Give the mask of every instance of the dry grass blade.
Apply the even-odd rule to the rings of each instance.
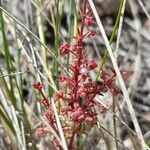
[[[41,10],[38,5],[32,0],[30,0],[30,2],[39,12],[39,13],[36,17],[36,18],[40,15],[41,15],[47,20],[49,24],[53,27],[53,24],[50,20],[46,15],[44,12],[44,11],[49,5],[50,1],[49,0]],[[32,22],[32,24],[33,24],[33,23]]]
[[[97,100],[97,102],[98,102],[104,106],[106,108],[108,109],[106,110],[110,110],[109,111],[116,119],[117,117],[117,119],[120,123],[126,127],[126,129],[130,131],[133,135],[137,137],[136,133],[122,120],[110,109],[109,109],[110,108],[101,101]]]
[[[116,139],[114,140],[116,140],[122,145],[123,145],[124,148],[128,150],[129,150],[122,142],[119,138],[115,136],[111,133],[104,127],[101,125],[100,124],[100,128],[104,130],[106,132],[111,136],[114,138]]]
[[[112,49],[110,45],[104,29],[100,19],[98,15],[97,11],[94,4],[92,0],[88,0],[94,15],[97,23],[101,32],[103,38],[107,49],[108,49],[109,54],[113,65],[119,81],[120,85],[121,88],[127,105],[129,110],[130,115],[134,125],[136,131],[138,136],[141,141],[142,147],[144,149],[146,149],[146,145],[144,141],[143,137],[139,124],[135,115],[135,113],[130,99],[126,88],[119,69],[117,63],[113,54]]]
[[[150,16],[146,8],[141,0],[138,0],[138,1],[144,12],[148,19],[150,20]]]
[[[50,84],[52,83],[48,81],[42,73],[42,72],[38,70],[38,72],[41,77],[41,78],[45,80],[47,84],[49,84],[51,88],[55,91],[57,91],[56,87],[54,86],[52,85],[54,84]]]
[[[17,23],[30,33],[44,48],[48,51],[51,55],[58,63],[64,71],[64,72],[70,76],[70,75],[64,67],[57,58],[51,51],[52,50],[48,50],[50,49],[44,44],[42,42],[34,33],[25,26],[17,19],[12,15],[4,9],[1,7],[0,8],[6,15],[7,15],[11,18]]]
[[[38,8],[36,11],[37,16],[40,16],[38,17],[37,17],[37,21],[38,31],[39,37],[43,44],[44,43],[45,45],[45,33],[42,31],[44,31],[43,28],[44,28],[43,24],[43,20],[41,15],[37,15],[40,14],[40,12]],[[41,49],[42,49],[41,53],[43,60],[45,63],[46,65],[47,63],[47,51],[46,50],[42,45]],[[41,1],[39,0],[36,2],[40,5],[41,5]],[[49,3],[45,6],[48,7],[46,6],[50,3],[48,2]]]
[[[60,138],[55,131],[50,125],[47,121],[47,119],[42,116],[37,117],[36,115],[30,107],[25,103],[24,104],[25,108],[28,114],[29,120],[31,120],[31,125],[35,127],[33,128],[36,128],[34,121],[35,120],[39,120],[44,124],[45,124],[50,132],[51,134],[52,132],[52,134],[58,141],[58,142],[62,143]]]
[[[35,52],[41,63],[44,69],[47,74],[52,86],[55,91],[57,90],[57,88],[54,81],[52,77],[52,74],[50,70],[48,69],[43,60],[38,52]]]
[[[34,71],[39,70],[40,70],[40,68],[36,68],[34,69],[29,70],[18,72],[13,73],[2,75],[1,74],[0,78],[10,76],[18,75],[31,72],[34,70]]]
[[[149,43],[150,41],[149,31],[148,33],[145,29],[141,29],[140,32],[141,35],[147,40],[148,40]],[[136,31],[136,27],[134,26],[134,22],[126,18],[125,21],[125,23],[129,26],[135,31]]]
[[[116,44],[116,48],[115,53],[116,59],[117,59],[119,51],[119,45],[120,39],[122,28],[124,16],[125,8],[126,0],[124,0],[123,3],[122,9],[121,12],[120,20],[118,30],[117,40]]]
[[[12,126],[14,127],[15,132],[18,145],[21,150],[21,146],[22,148],[22,150],[25,150],[25,144],[23,139],[24,139],[23,135],[21,136],[22,133],[21,132],[17,116],[17,113],[14,108],[13,105],[7,103],[4,95],[1,89],[0,90],[1,104],[5,110],[6,113],[7,111],[7,114],[10,120],[13,122]]]
[[[59,116],[57,112],[57,111],[53,98],[52,100],[52,104],[55,116],[58,129],[60,136],[62,140],[62,145],[64,150],[68,150],[67,144],[64,134],[60,121]]]

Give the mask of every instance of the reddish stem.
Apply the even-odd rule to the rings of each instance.
[[[75,82],[75,88],[73,90],[74,96],[74,100],[72,101],[77,101],[77,97],[78,85],[79,82],[78,79],[80,72],[81,63],[82,55],[83,45],[82,47],[84,35],[83,34],[85,23],[85,15],[82,15],[81,28],[79,32],[79,36],[78,34],[79,37],[77,41],[78,48],[77,50],[77,54],[78,60],[77,64],[74,78]],[[82,9],[82,13],[85,14],[86,12],[86,0],[84,0],[83,3]]]
[[[49,101],[48,100],[42,90],[38,91],[40,92],[43,98],[46,102],[48,107],[50,107]]]

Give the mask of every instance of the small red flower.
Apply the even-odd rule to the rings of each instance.
[[[65,107],[67,108],[61,108],[62,115],[65,115],[69,113],[69,112],[73,112],[73,109],[69,108]]]
[[[102,70],[100,76],[101,74],[100,78],[101,76],[101,79],[105,80],[104,81],[110,76],[106,71]]]
[[[41,102],[46,106],[49,106],[49,102],[47,98],[43,98]]]
[[[34,82],[33,86],[36,90],[41,91],[43,87],[43,85],[39,82],[35,83]]]
[[[83,73],[81,74],[81,78],[84,82],[89,76],[89,74],[87,73]]]
[[[100,105],[100,112],[102,113],[106,113],[108,110],[108,108],[103,105]]]
[[[60,90],[56,92],[55,95],[55,99],[59,99],[63,98],[64,94],[65,93],[61,90]]]
[[[58,79],[61,83],[63,86],[67,86],[69,84],[68,81],[68,77],[66,75],[62,74],[58,77]]]
[[[86,19],[86,23],[89,27],[90,26],[94,23],[92,16],[88,17],[87,15]]]
[[[81,98],[85,98],[87,94],[85,93],[87,92],[86,88],[82,87],[78,90],[78,94],[79,94]]]
[[[85,98],[86,97],[86,93],[85,92],[81,92],[80,95],[81,98]]]
[[[115,96],[116,96],[120,93],[120,89],[114,86],[112,86],[110,90],[114,97]]]
[[[78,121],[78,118],[80,120],[81,119],[80,116],[83,116],[83,112],[82,108],[79,107],[73,114],[72,112],[72,120],[74,121]]]
[[[91,60],[93,61],[89,61],[87,64],[88,68],[92,70],[93,69],[97,67],[97,62],[96,64],[95,60]]]
[[[37,128],[35,133],[36,135],[36,136],[40,137],[44,137],[45,136],[47,132],[47,128],[45,127],[39,127],[41,128]]]
[[[95,121],[96,120],[92,117],[88,116],[85,118],[85,122],[90,125],[93,125]]]
[[[55,118],[54,113],[51,109],[50,107],[48,108],[44,111],[45,116],[50,124],[54,124],[55,122]]]
[[[94,36],[96,35],[96,31],[92,30],[90,30],[88,34],[89,37]]]
[[[60,49],[60,53],[61,55],[65,55],[69,53],[70,45],[68,43],[64,43],[66,44],[61,45],[59,49]]]
[[[60,82],[63,82],[67,80],[67,79],[66,75],[62,74],[58,77],[58,78]]]

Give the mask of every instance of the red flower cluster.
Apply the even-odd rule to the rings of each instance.
[[[35,83],[34,82],[33,86],[37,91],[38,89],[38,91],[41,95],[42,97],[41,102],[45,107],[44,114],[48,121],[50,125],[54,127],[55,122],[55,118],[54,113],[52,109],[51,102],[50,103],[48,99],[42,90],[43,89],[43,85],[39,82]],[[42,137],[45,136],[48,131],[46,126],[42,126],[44,127],[37,128],[35,133],[38,137]]]
[[[102,78],[104,82],[103,85],[106,90],[110,90],[111,93],[115,96],[119,94],[120,93],[120,89],[117,87],[116,86],[114,81],[116,80],[116,74],[114,71],[113,74],[110,78],[110,75],[105,71],[101,71],[101,80]]]
[[[63,56],[69,53],[73,55],[72,61],[69,65],[69,68],[72,73],[71,77],[65,74],[59,74],[58,79],[62,85],[67,90],[60,90],[54,93],[54,97],[55,101],[61,102],[60,114],[70,119],[71,123],[76,128],[72,129],[72,135],[71,139],[73,138],[74,132],[79,130],[80,126],[83,124],[93,126],[97,120],[96,107],[103,113],[107,112],[108,108],[101,103],[97,102],[96,97],[97,94],[101,94],[104,91],[111,91],[114,96],[118,94],[120,90],[116,86],[114,82],[116,78],[116,74],[115,73],[111,76],[102,70],[100,78],[101,78],[102,82],[94,81],[90,80],[92,79],[89,73],[89,71],[94,69],[98,66],[95,60],[87,60],[85,56],[86,50],[83,45],[83,40],[87,37],[95,36],[96,32],[90,28],[94,22],[92,18],[93,13],[85,8],[86,0],[84,0],[83,6],[81,10],[81,26],[78,30],[78,34],[77,37],[72,37],[76,39],[75,44],[66,43],[60,46],[59,50],[61,55]],[[44,104],[46,108],[44,113],[48,121],[56,131],[56,123],[55,119],[54,114],[51,108],[51,104],[43,93],[42,90],[42,84],[38,83],[33,84],[34,88],[40,92],[43,97],[42,103]],[[45,127],[37,129],[37,135],[42,136],[46,133]],[[87,25],[88,31],[83,30]],[[64,126],[64,129],[70,127]],[[70,144],[72,141],[70,139]]]
[[[72,122],[77,125],[83,124],[94,125],[96,122],[96,113],[95,106],[98,106],[101,112],[104,113],[108,110],[106,107],[101,104],[97,104],[99,103],[95,100],[96,95],[101,93],[103,91],[110,90],[115,96],[119,92],[114,83],[115,79],[115,75],[111,76],[113,77],[107,78],[110,76],[104,71],[102,71],[101,78],[103,82],[104,83],[100,84],[96,81],[91,81],[91,77],[89,73],[89,70],[94,70],[97,66],[97,64],[95,60],[90,60],[90,61],[85,58],[86,49],[83,46],[83,41],[86,37],[90,37],[95,35],[96,33],[95,31],[91,29],[91,27],[94,22],[92,18],[92,12],[84,7],[81,11],[81,26],[79,30],[78,28],[78,33],[77,37],[73,37],[76,39],[76,43],[73,45],[66,43],[60,46],[60,54],[63,55],[70,53],[73,55],[73,61],[69,64],[69,68],[72,72],[72,76],[70,77],[64,74],[61,74],[58,78],[63,87],[64,85],[68,90],[68,92],[66,93],[62,91],[58,91],[55,95],[55,99],[57,96],[57,98],[65,103],[65,107],[61,107],[61,112],[65,115],[71,116],[70,117]],[[85,25],[90,30],[84,33],[84,29]]]
[[[46,127],[40,127],[39,129],[38,127],[35,133],[38,137],[44,137],[46,135],[47,131],[48,131]]]
[[[60,50],[60,54],[63,55],[68,54],[70,46],[69,43],[65,43],[64,45],[61,45]]]

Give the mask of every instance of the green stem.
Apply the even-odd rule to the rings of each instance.
[[[4,53],[5,58],[6,66],[8,73],[9,74],[10,74],[13,68],[12,67],[12,63],[9,51],[7,37],[6,38],[5,28],[3,16],[3,13],[1,9],[0,10],[0,29],[2,33],[3,43],[4,47],[4,51],[5,55]],[[10,90],[11,92],[10,93],[12,98],[12,102],[15,107],[16,107],[16,101],[14,95],[14,89],[13,85],[12,78],[13,77],[9,76]],[[2,7],[2,5],[1,0],[0,1],[0,7]]]
[[[82,133],[85,129],[85,124],[81,124],[80,127],[80,131],[77,135],[78,139],[78,143],[76,144],[78,144],[78,148],[79,150],[83,150],[84,144],[84,139],[82,137]]]
[[[15,136],[16,134],[14,128],[11,121],[10,122],[10,118],[7,116],[6,115],[0,106],[0,119],[4,119],[3,120],[12,132]]]
[[[113,26],[113,31],[109,40],[110,45],[111,45],[114,39],[117,29],[118,25],[120,20],[121,12],[123,5],[124,0],[120,0],[119,8],[117,16],[114,27]],[[105,53],[100,64],[100,66],[97,73],[95,81],[96,80],[97,81],[100,75],[100,71],[101,71],[107,59],[108,55],[108,51],[106,48]]]
[[[55,25],[54,32],[55,36],[54,47],[54,55],[58,58],[59,53],[58,52],[59,44],[58,46],[59,40],[59,31],[61,19],[59,9],[59,2],[60,4],[59,0],[57,0],[56,3],[56,16]],[[54,61],[53,64],[54,62],[53,69],[53,74],[54,78],[56,78],[58,74],[58,64],[54,59]],[[56,84],[58,88],[58,83],[56,80]]]
[[[73,4],[72,0],[69,0],[69,21],[68,26],[69,26],[68,30],[67,41],[70,42],[70,38],[71,40],[70,36],[71,38],[71,32],[72,18],[71,20],[72,12],[72,2]],[[67,66],[68,66],[70,59],[70,54],[69,52],[67,59]],[[69,71],[69,67],[67,67],[67,71]]]

